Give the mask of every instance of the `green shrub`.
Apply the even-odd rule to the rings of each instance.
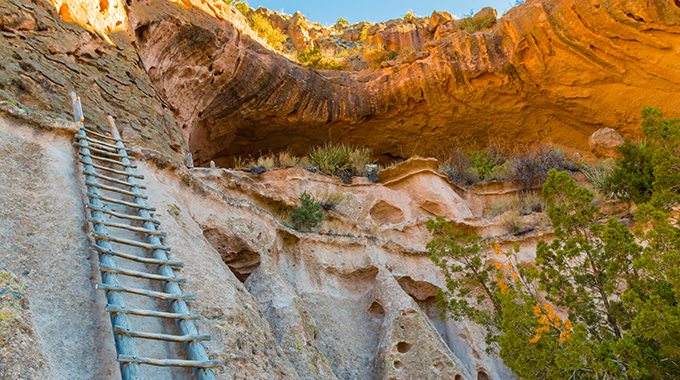
[[[444,316],[459,320],[466,317],[486,327],[488,344],[517,376],[524,379],[653,379],[678,378],[680,354],[677,337],[680,333],[678,254],[680,247],[680,231],[671,215],[651,202],[639,206],[636,221],[646,227],[633,233],[614,217],[604,222],[598,208],[592,204],[593,196],[587,189],[579,187],[567,173],[550,170],[542,192],[554,232],[552,242],[538,241],[535,264],[519,259],[520,247],[518,242],[509,252],[502,252],[498,245],[492,246],[478,236],[463,234],[441,218],[428,220],[427,227],[434,237],[426,246],[430,257],[444,272],[446,287],[437,293],[437,306],[444,309]],[[668,190],[673,182],[654,186],[651,199]],[[672,161],[667,153],[662,164]],[[665,166],[672,173],[676,168]]]
[[[621,159],[617,161],[617,164],[605,179],[602,187],[608,191],[612,192],[616,197],[627,202],[644,203],[651,199],[652,192],[655,179],[654,174],[654,168],[652,160],[652,149],[644,141],[632,142],[627,138],[623,145],[619,146],[617,150],[621,155]]]
[[[339,175],[342,173],[347,173],[354,176],[363,175],[365,170],[365,165],[373,162],[370,148],[359,148],[344,144],[325,143],[324,146],[320,146],[312,150],[308,155],[310,161],[321,173],[329,175]]]
[[[396,51],[388,51],[381,48],[376,48],[365,51],[363,56],[369,67],[373,69],[377,69],[381,67],[382,62],[395,59],[400,53]]]
[[[456,25],[458,30],[464,30],[469,33],[473,34],[478,31],[486,30],[494,26],[496,22],[496,19],[493,15],[475,16],[471,13],[465,17],[461,19],[456,21]]]
[[[336,24],[341,26],[346,27],[350,26],[350,23],[345,19],[341,17],[339,17]]]
[[[337,59],[328,59],[324,57],[320,49],[316,48],[308,48],[300,52],[297,57],[299,62],[311,68],[319,70],[345,70],[348,68],[344,63]]]
[[[276,28],[274,28],[269,20],[260,14],[253,14],[248,21],[252,30],[256,32],[259,37],[266,41],[269,46],[275,49],[279,49],[281,45],[288,37]]]
[[[314,199],[305,191],[300,196],[301,206],[296,208],[295,210],[289,213],[292,228],[302,232],[308,232],[317,227],[324,220],[325,216],[322,210],[322,206],[314,201]]]

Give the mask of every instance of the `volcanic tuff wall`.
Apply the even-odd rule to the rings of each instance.
[[[318,72],[291,62],[262,46],[237,13],[220,2],[120,1],[0,0],[0,273],[0,333],[0,378],[109,380],[119,378],[110,326],[100,297],[91,286],[98,276],[96,260],[88,252],[77,163],[70,142],[75,131],[66,94],[74,89],[82,96],[87,125],[104,124],[107,113],[115,115],[125,138],[132,141],[159,217],[170,235],[174,258],[186,262],[187,291],[199,295],[191,310],[201,315],[200,329],[214,336],[207,350],[220,361],[219,378],[228,379],[496,379],[513,377],[499,359],[484,353],[483,334],[472,323],[440,322],[432,297],[445,280],[422,251],[428,236],[423,224],[434,215],[444,215],[461,227],[489,236],[506,233],[498,223],[478,219],[484,204],[518,190],[493,183],[463,190],[448,183],[433,160],[411,160],[381,174],[381,185],[358,179],[351,185],[297,168],[256,175],[222,169],[186,169],[177,161],[191,150],[200,162],[290,146],[298,152],[329,138],[370,145],[387,157],[442,145],[440,140],[461,131],[482,137],[488,132],[527,141],[547,138],[579,148],[591,130],[607,124],[625,133],[636,133],[637,109],[644,103],[660,105],[671,115],[679,109],[677,93],[678,9],[677,2],[533,2],[510,11],[491,32],[471,35],[444,25],[419,39],[430,56],[400,67],[361,72]],[[301,234],[282,223],[303,190],[319,196],[340,191],[347,199],[328,219],[319,233]],[[522,259],[531,259],[537,238],[550,238],[550,232],[538,229],[521,237],[503,237],[522,244]],[[169,373],[149,370],[148,378],[167,378]]]
[[[680,3],[674,0],[637,1],[563,0],[529,1],[508,11],[489,32],[472,34],[454,29],[452,20],[428,31],[429,24],[401,30],[397,22],[381,31],[384,46],[395,40],[418,41],[413,47],[429,53],[428,57],[395,67],[357,72],[312,71],[264,48],[239,26],[240,15],[225,11],[210,12],[196,7],[185,7],[161,0],[132,1],[128,12],[137,40],[137,48],[152,81],[173,108],[198,165],[213,159],[222,164],[231,164],[230,157],[291,148],[295,154],[304,154],[309,147],[330,139],[371,147],[384,158],[436,153],[453,136],[470,135],[484,141],[490,136],[506,141],[549,142],[587,151],[587,137],[601,127],[611,127],[626,135],[639,134],[639,111],[644,104],[657,106],[676,116],[680,106],[680,67],[676,62],[680,49]]]

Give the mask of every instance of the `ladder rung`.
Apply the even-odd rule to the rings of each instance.
[[[179,335],[174,335],[155,333],[150,333],[132,330],[123,328],[119,326],[114,326],[113,331],[117,333],[127,335],[136,338],[158,340],[173,342],[186,342],[203,341],[207,341],[211,340],[211,336],[207,334],[192,334],[177,336]]]
[[[145,189],[148,188],[144,185],[140,184],[133,184],[117,179],[110,177],[94,172],[87,173],[86,171],[85,175],[90,176],[107,181],[125,186],[127,186],[133,188]]]
[[[86,165],[90,165],[94,168],[110,172],[117,174],[124,175],[130,177],[134,177],[140,179],[144,179],[144,176],[139,174],[133,173],[127,173],[127,172],[114,169],[99,165],[93,163],[87,162],[83,159],[81,157],[78,161]]]
[[[109,235],[102,235],[94,231],[90,233],[94,238],[113,242],[121,244],[140,247],[145,249],[154,250],[159,250],[170,251],[171,247],[158,244],[153,244],[145,243],[127,239],[117,237]]]
[[[114,291],[123,292],[145,296],[150,297],[167,300],[195,300],[197,296],[193,295],[182,295],[174,294],[152,291],[144,289],[124,287],[120,285],[116,286],[100,283],[98,283],[95,288],[108,291]]]
[[[96,224],[100,224],[109,227],[124,229],[136,232],[144,233],[146,234],[160,236],[167,236],[167,232],[151,230],[139,227],[136,227],[124,224],[104,221],[93,218],[88,218],[87,221]]]
[[[164,318],[182,320],[196,320],[200,319],[200,315],[189,314],[173,313],[151,310],[139,309],[127,307],[123,308],[119,306],[113,305],[107,305],[104,311],[111,313],[119,313],[150,317]]]
[[[89,158],[122,166],[132,168],[136,168],[137,166],[133,164],[127,164],[117,160],[94,155],[90,154],[86,154],[81,152],[78,153],[83,157],[89,157]]]
[[[158,225],[162,223],[158,220],[150,218],[145,218],[134,215],[119,213],[104,207],[103,208],[97,207],[88,203],[86,204],[86,208],[96,211],[108,214],[120,219],[125,219],[143,222],[149,222]]]
[[[76,136],[79,140],[84,140],[98,144],[105,147],[112,148],[112,149],[119,150],[123,149],[129,152],[132,150],[128,148],[120,148],[115,145],[114,145],[101,141],[88,137],[82,137]]]
[[[99,149],[92,146],[86,146],[77,142],[75,142],[71,144],[73,145],[82,148],[87,149],[94,152],[107,155],[113,157],[126,158],[131,159],[135,159],[135,157],[120,154],[111,152],[107,150]]]
[[[125,363],[133,363],[157,366],[191,367],[196,368],[213,368],[217,367],[222,363],[218,360],[201,361],[193,360],[171,359],[157,359],[141,357],[135,357],[119,355],[117,361]]]
[[[176,277],[170,277],[157,274],[154,274],[137,271],[121,268],[115,268],[99,264],[99,270],[103,272],[110,272],[133,277],[144,278],[152,280],[183,283],[186,282],[186,278]]]
[[[124,140],[120,140],[100,133],[90,128],[83,126],[81,126],[82,131],[83,130],[87,133],[92,134],[98,137],[108,139],[114,141],[120,141],[124,143],[130,143],[130,141]]]
[[[106,202],[114,203],[134,208],[143,209],[150,211],[156,211],[156,208],[152,207],[145,206],[139,205],[135,203],[128,202],[100,195],[96,195],[88,192],[87,195],[89,197],[99,199]]]
[[[149,264],[162,265],[166,265],[171,267],[182,268],[184,265],[184,263],[180,261],[166,260],[159,260],[161,259],[143,257],[121,252],[110,249],[107,249],[95,244],[91,244],[90,249],[103,254],[107,254],[138,262]]]
[[[148,199],[148,196],[143,195],[139,194],[136,194],[133,192],[110,186],[98,184],[99,183],[93,183],[89,181],[86,181],[86,185],[101,189],[118,193],[138,198],[144,199]]]

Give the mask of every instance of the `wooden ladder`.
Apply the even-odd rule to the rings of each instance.
[[[173,269],[184,267],[182,262],[169,260],[167,254],[171,249],[160,240],[168,234],[159,230],[160,222],[151,215],[156,209],[147,205],[147,197],[141,191],[147,188],[139,181],[145,177],[137,173],[126,148],[117,130],[113,118],[109,116],[111,136],[101,133],[84,126],[81,102],[75,93],[71,93],[75,122],[81,126],[73,145],[79,148],[79,162],[83,164],[86,182],[89,214],[87,220],[91,225],[91,235],[95,242],[89,249],[98,252],[102,282],[97,284],[97,288],[105,291],[107,301],[106,312],[110,313],[117,353],[123,380],[143,380],[141,365],[186,367],[192,367],[197,380],[216,380],[213,368],[219,365],[219,360],[209,360],[202,342],[210,339],[210,335],[199,334],[193,321],[201,317],[190,313],[186,301],[195,299],[195,295],[184,295],[179,285],[187,280],[176,276]],[[152,358],[138,355],[134,339],[141,339],[183,343],[189,360]],[[174,319],[181,335],[175,335],[137,331],[131,325],[129,316],[168,319]],[[169,301],[169,311],[139,308],[128,305],[124,302],[123,293]],[[156,282],[160,284],[162,292],[121,284],[121,276],[140,282]],[[156,273],[151,273],[147,270],[126,269],[116,263],[116,259],[147,268],[156,268]],[[133,235],[133,238],[120,237],[121,234]]]

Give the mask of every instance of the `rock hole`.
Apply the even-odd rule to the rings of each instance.
[[[640,17],[634,15],[630,13],[626,13],[625,15],[629,18],[634,20],[638,22],[645,22],[643,21],[645,20]]]
[[[298,117],[298,112],[296,111],[294,111],[290,113],[286,117],[288,121],[293,121],[297,119]]]
[[[438,361],[439,362],[434,363],[433,368],[434,372],[436,373],[440,373],[443,368],[443,363]]]
[[[109,6],[109,1],[107,0],[100,0],[99,3],[99,11],[102,15],[103,14],[108,10]]]
[[[491,378],[483,371],[479,371],[478,374],[477,379],[480,380],[491,380]]]
[[[240,282],[245,282],[250,275],[259,267],[261,260],[260,254],[250,249],[240,237],[227,233],[226,229],[218,228],[205,228],[203,234],[206,239],[216,250],[220,255],[223,261]]]
[[[140,44],[144,44],[147,40],[149,35],[149,25],[142,25],[135,29],[135,35],[137,40]]]
[[[401,361],[397,360],[396,359],[393,363],[394,368],[398,370],[399,370],[403,367],[403,363]]]
[[[674,0],[674,3],[676,7],[680,8],[680,0]]]
[[[384,310],[382,306],[376,301],[374,301],[371,305],[368,310],[369,315],[373,318],[376,319],[380,319],[384,317]]]
[[[397,351],[400,353],[405,353],[409,352],[412,347],[412,345],[406,342],[399,342],[396,347],[397,347]]]
[[[119,26],[123,23],[121,20],[118,20],[115,25],[118,27]]]
[[[59,14],[64,22],[73,22],[73,20],[70,12],[69,5],[65,2],[60,6],[59,10]]]
[[[463,380],[462,376],[460,374],[456,374],[455,377],[455,379],[453,380]]]

